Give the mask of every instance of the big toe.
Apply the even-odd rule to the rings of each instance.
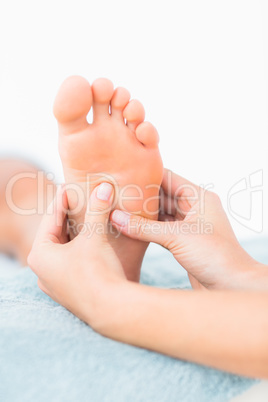
[[[88,125],[87,120],[87,115],[92,105],[92,93],[90,85],[86,79],[82,77],[78,76],[71,76],[64,81],[59,90],[54,103],[53,111],[56,118],[59,124],[65,127],[65,131],[70,132],[81,129],[85,126],[86,127]]]
[[[110,116],[110,103],[114,92],[114,88],[113,83],[109,80],[105,78],[99,78],[93,82],[92,86],[93,96],[93,117],[94,121],[101,119],[106,118]]]
[[[151,123],[147,122],[142,122],[144,123],[139,124],[137,128],[136,129],[136,136],[139,141],[144,145],[148,147],[153,148],[157,147],[159,142],[159,137],[158,133],[156,129]]]

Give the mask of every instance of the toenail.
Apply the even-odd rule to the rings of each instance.
[[[108,201],[112,193],[113,189],[112,185],[108,183],[101,183],[98,188],[97,193],[97,198],[104,201]]]
[[[130,214],[129,213],[118,210],[115,210],[112,215],[112,218],[113,222],[120,226],[127,226],[128,223],[130,218]]]

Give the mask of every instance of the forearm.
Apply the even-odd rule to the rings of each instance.
[[[208,292],[169,290],[158,289],[136,284],[130,283],[115,293],[110,301],[105,314],[95,329],[104,335],[119,341],[146,348],[178,358],[202,364],[243,375],[264,378],[268,378],[268,294],[262,293],[215,291]]]

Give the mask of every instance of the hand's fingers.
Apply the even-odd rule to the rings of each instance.
[[[136,215],[132,215],[126,212],[120,210],[116,210],[111,213],[110,220],[115,228],[120,232],[129,237],[143,241],[150,242],[154,242],[163,246],[167,248],[176,233],[176,229],[178,226],[178,222],[162,222],[150,220]]]
[[[161,214],[160,212],[158,219],[160,221],[166,222],[169,221],[176,221],[176,218],[174,216],[167,214],[163,213],[165,214]]]
[[[164,169],[164,173],[162,183],[161,185],[165,193],[170,196],[174,196],[175,193],[178,197],[180,194],[185,188],[194,189],[194,191],[201,189],[201,188],[193,183],[182,177],[167,169]]]
[[[175,217],[177,210],[176,212],[177,203],[175,198],[167,195],[162,191],[160,192],[159,209],[159,213],[166,213],[170,215],[174,215]]]
[[[192,207],[201,200],[205,190],[202,188],[179,176],[169,170],[165,169],[164,174],[163,180],[161,186],[166,196],[172,199],[175,199],[174,202],[177,200],[180,216],[185,217]]]
[[[171,194],[171,193],[176,191],[178,187],[184,186],[185,185],[189,185],[197,187],[195,184],[180,176],[176,174],[172,171],[168,169],[164,169],[164,173],[162,183],[162,187],[164,190],[166,194]]]
[[[49,293],[48,290],[44,284],[40,279],[41,278],[38,278],[37,283],[37,284],[41,291],[42,291],[47,294]]]
[[[100,234],[107,232],[106,228],[109,221],[109,217],[111,210],[113,202],[114,196],[114,187],[109,183],[102,183],[94,189],[90,197],[90,198],[85,216],[84,227],[80,232],[81,234],[85,234],[89,233],[93,235],[98,232]]]
[[[204,290],[208,291],[208,289],[204,286],[193,276],[192,276],[189,272],[188,275],[191,285],[194,290]]]
[[[35,244],[44,241],[50,241],[54,243],[59,243],[62,233],[67,229],[62,227],[66,224],[66,215],[68,211],[68,202],[64,185],[61,185],[58,189],[56,195],[54,199],[49,206],[42,220],[40,225],[34,242]]]
[[[166,215],[166,214],[174,217],[179,220],[183,220],[188,212],[189,211],[189,207],[188,205],[188,209],[185,210],[180,207],[186,207],[184,206],[186,205],[182,204],[182,200],[177,197],[170,197],[163,193],[160,198],[159,213],[159,215]]]

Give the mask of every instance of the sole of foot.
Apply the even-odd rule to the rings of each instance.
[[[114,207],[152,219],[156,219],[158,215],[158,196],[163,174],[163,166],[158,147],[159,138],[156,130],[152,124],[144,121],[145,113],[142,104],[136,100],[130,100],[130,95],[127,89],[120,87],[114,90],[112,82],[104,78],[97,79],[91,86],[87,80],[79,76],[73,76],[66,79],[61,86],[55,100],[54,107],[54,114],[58,122],[59,132],[59,151],[63,167],[67,189],[70,212],[69,216],[74,235],[84,221],[87,200],[92,189],[105,180],[112,183],[116,189],[116,198]],[[124,237],[113,230],[108,233],[108,239],[120,259],[128,279],[134,281],[138,281],[142,262],[148,244]],[[88,113],[93,110],[93,123],[88,123]]]

